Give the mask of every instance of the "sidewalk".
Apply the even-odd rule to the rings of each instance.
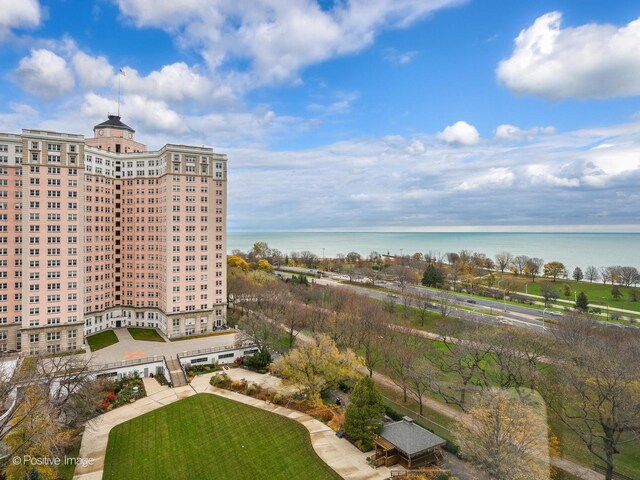
[[[366,457],[371,454],[361,452],[347,440],[338,438],[328,426],[306,414],[240,394],[212,387],[208,382],[213,373],[195,377],[190,386],[185,386],[172,389],[149,383],[150,390],[155,392],[142,399],[104,414],[91,421],[84,433],[79,457],[95,459],[94,465],[85,467],[77,466],[73,480],[98,480],[102,478],[109,433],[114,427],[138,416],[195,394],[210,394],[217,395],[292,419],[300,423],[309,431],[311,443],[318,456],[343,478],[349,480],[383,480],[390,477],[390,469],[382,467],[375,470],[367,464]],[[243,371],[237,375],[245,375],[247,371]],[[155,379],[145,379],[156,383]]]

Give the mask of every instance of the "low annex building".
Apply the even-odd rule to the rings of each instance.
[[[384,426],[381,432],[375,439],[374,465],[387,467],[399,464],[408,470],[428,465],[439,464],[442,460],[441,448],[446,444],[445,440],[416,424],[412,418],[405,416],[402,420]]]

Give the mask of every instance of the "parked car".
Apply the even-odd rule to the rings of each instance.
[[[477,304],[477,301],[472,299],[467,299],[466,302],[472,304]]]

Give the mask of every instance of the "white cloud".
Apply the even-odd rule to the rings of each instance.
[[[502,124],[497,127],[495,131],[495,137],[500,140],[517,141],[527,140],[530,141],[541,135],[549,135],[555,133],[555,129],[553,126],[541,127],[535,127],[525,130],[513,125],[507,124]]]
[[[530,27],[521,31],[515,41],[515,47],[511,57],[500,62],[497,71],[498,79],[511,90],[518,93],[544,96],[551,99],[573,98],[608,98],[640,95],[640,50],[638,46],[640,39],[640,18],[621,27],[605,24],[588,24],[573,28],[561,28],[562,14],[556,11],[548,13],[536,19]]]
[[[525,173],[529,176],[529,180],[532,185],[544,184],[553,186],[568,187],[580,187],[580,179],[564,177],[558,175],[553,172],[553,166],[542,164],[532,164],[527,166],[526,165]]]
[[[24,89],[34,95],[46,98],[54,98],[70,92],[73,88],[75,83],[73,75],[70,70],[65,59],[46,49],[31,50],[30,55],[21,59],[17,68],[13,73],[16,80]]]
[[[193,101],[209,103],[213,101],[230,101],[234,98],[228,87],[216,87],[210,79],[185,63],[181,62],[163,66],[161,70],[151,72],[146,76],[142,76],[133,68],[124,68],[126,76],[122,80],[122,87],[123,91],[165,101],[182,102]]]
[[[329,104],[313,103],[308,106],[309,110],[320,113],[324,115],[328,115],[348,113],[351,109],[352,104],[359,98],[359,92],[337,92],[335,95],[335,100]]]
[[[11,29],[26,27],[36,27],[41,23],[42,13],[38,0],[15,0],[13,1],[4,1],[0,7],[0,41],[8,34]]]
[[[408,145],[406,149],[407,153],[411,154],[412,155],[416,155],[424,153],[426,150],[425,144],[420,140],[414,140]]]
[[[454,189],[463,191],[483,188],[509,187],[513,184],[515,177],[514,173],[509,168],[503,167],[497,167],[495,168],[491,168],[485,173],[469,175],[469,179],[464,181],[457,187]]]
[[[384,59],[388,62],[395,65],[408,65],[418,55],[419,51],[404,51],[406,52],[399,51],[393,48],[389,48],[384,50]]]
[[[127,95],[122,98],[120,111],[128,124],[137,129],[139,128],[153,134],[172,134],[172,139],[188,133],[189,129],[180,114],[168,107],[165,102],[154,100],[138,95]],[[82,106],[82,114],[87,118],[102,119],[109,113],[117,112],[117,102],[93,93],[87,93]]]
[[[114,74],[114,70],[108,60],[103,56],[93,57],[81,51],[77,51],[72,58],[73,65],[81,85],[86,88],[90,89],[102,87],[109,84]]]
[[[473,145],[478,143],[480,138],[478,131],[475,127],[464,121],[459,121],[454,124],[446,127],[443,131],[438,133],[437,137],[447,143],[451,143],[465,145]]]
[[[348,2],[337,2],[330,8],[322,8],[316,0],[222,0],[216,3],[205,0],[116,0],[123,15],[140,27],[155,27],[164,29],[174,35],[181,46],[198,49],[212,70],[216,70],[230,60],[249,60],[250,67],[241,81],[247,86],[251,86],[298,80],[299,71],[307,66],[338,56],[357,52],[371,45],[377,34],[386,29],[406,27],[436,10],[463,3],[467,0],[424,0],[417,2],[410,0],[352,0]]]

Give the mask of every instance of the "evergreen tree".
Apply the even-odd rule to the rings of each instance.
[[[573,272],[573,275],[572,275],[575,281],[579,282],[580,281],[584,278],[584,275],[582,270],[580,267],[576,267]]]
[[[433,263],[429,263],[423,275],[421,283],[426,286],[431,287],[437,287],[443,283],[443,274]]]
[[[345,431],[354,439],[362,443],[362,450],[367,451],[373,447],[373,440],[374,434],[378,433],[382,427],[382,420],[385,413],[383,400],[381,395],[370,376],[364,376],[356,385],[353,390],[349,404],[346,409],[344,427]]]
[[[589,303],[587,295],[583,292],[580,292],[577,297],[576,306],[577,309],[587,312]]]
[[[37,471],[35,467],[32,467],[31,471],[29,472],[27,476],[27,480],[42,480],[42,478],[38,471]]]
[[[614,286],[611,291],[611,295],[615,298],[613,299],[619,300],[623,295],[623,294],[620,289],[619,286],[615,285]]]

